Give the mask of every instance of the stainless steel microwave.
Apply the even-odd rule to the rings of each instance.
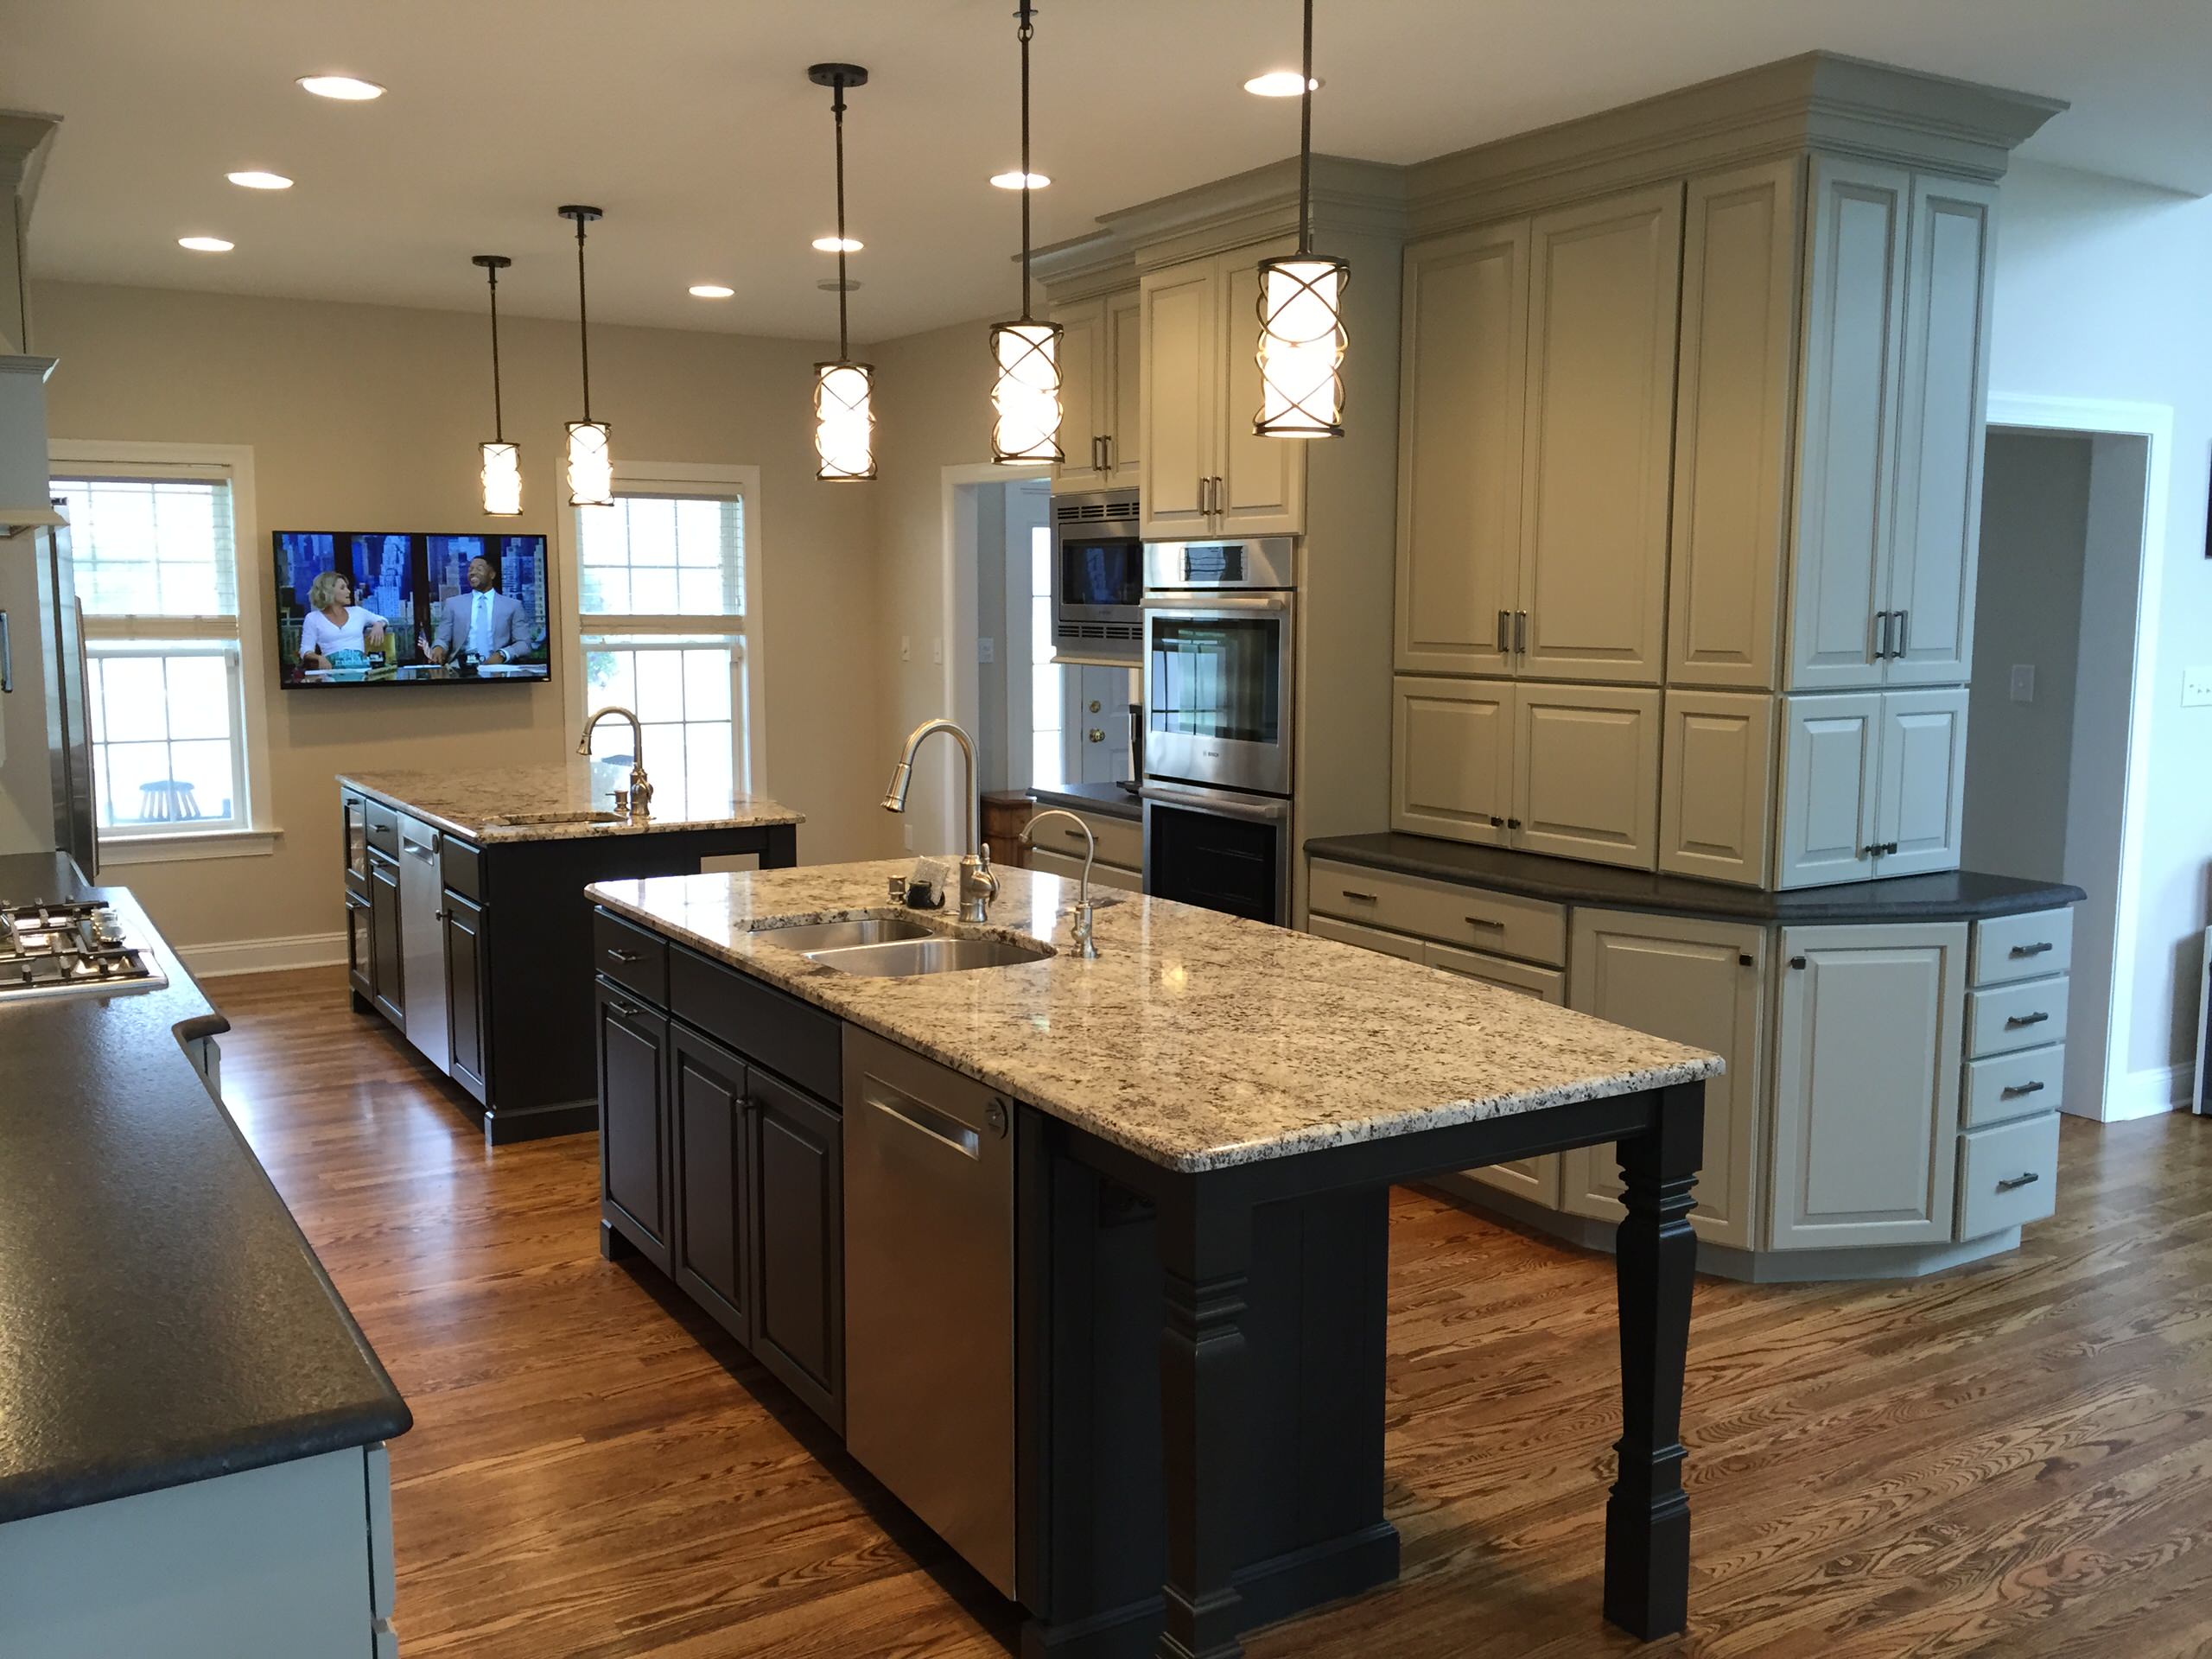
[[[1052,586],[1052,642],[1055,661],[1133,666],[1141,662],[1145,550],[1138,535],[1139,499],[1134,491],[1055,495],[1052,499],[1053,540]]]

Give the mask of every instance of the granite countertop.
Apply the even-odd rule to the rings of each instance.
[[[1141,821],[1142,800],[1116,783],[1075,784],[1055,789],[1033,788],[1027,792],[1039,806],[1056,807],[1132,821]]]
[[[628,766],[572,757],[560,762],[454,772],[413,770],[340,774],[336,781],[416,816],[441,830],[485,843],[801,824],[804,817],[770,799],[741,795],[687,798],[675,775],[658,784],[649,818],[594,822],[591,814],[609,810],[611,791],[626,785]]]
[[[1096,904],[1097,960],[1082,961],[1066,947],[1074,883],[1033,872],[1003,868],[993,924],[978,929],[931,918],[934,931],[1046,938],[1061,953],[1039,963],[903,979],[850,976],[749,936],[756,927],[889,913],[885,878],[911,861],[600,882],[588,894],[608,908],[1168,1168],[1194,1172],[1704,1078],[1724,1069],[1717,1057],[1384,955],[1160,899],[1109,893]]]
[[[48,855],[0,858],[0,894],[16,903],[96,895],[115,905],[132,937],[151,940],[169,984],[154,992],[0,1003],[0,1523],[377,1441],[406,1431],[410,1414],[259,1163],[179,1045],[228,1028],[125,889],[86,887],[69,862]]]
[[[1393,832],[1313,838],[1305,844],[1309,856],[1558,902],[1786,925],[1978,919],[2069,906],[2087,899],[2079,887],[1966,870],[1783,891],[1771,891]]]

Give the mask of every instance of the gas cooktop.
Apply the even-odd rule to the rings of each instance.
[[[127,938],[120,918],[111,906],[94,902],[73,901],[23,905],[0,904],[0,1003],[39,997],[145,991],[165,987],[168,980],[146,948]]]

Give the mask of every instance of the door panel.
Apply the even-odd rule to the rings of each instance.
[[[1960,863],[1968,696],[1967,687],[1891,692],[1883,696],[1877,839],[1899,849],[1877,857],[1873,873],[1883,878],[1958,868]]]
[[[372,855],[369,859],[370,937],[373,948],[372,999],[380,1012],[397,1027],[404,1031],[403,952],[399,873],[396,861],[380,855]]]
[[[489,1101],[486,1036],[489,1027],[484,908],[448,888],[443,895],[442,944],[446,969],[447,1017],[452,1078],[481,1104]]]
[[[375,951],[370,899],[348,892],[345,898],[347,938],[347,962],[350,988],[364,1000],[375,1000],[374,965]]]
[[[632,1223],[639,1248],[664,1271],[669,1269],[665,1089],[664,1065],[668,1027],[665,1018],[631,1001],[628,994],[602,981],[598,988],[598,1058],[603,1198]]]
[[[1489,845],[1507,844],[1513,794],[1514,687],[1509,682],[1435,680],[1401,677],[1394,684],[1394,747],[1391,824],[1394,829]]]
[[[1510,673],[1510,624],[1499,619],[1519,607],[1520,516],[1527,352],[1528,222],[1518,220],[1408,249],[1405,277],[1397,540],[1396,665],[1401,671]]]
[[[1142,376],[1141,304],[1138,290],[1130,289],[1104,300],[1104,331],[1099,362],[1108,381],[1099,403],[1103,429],[1109,438],[1109,482],[1116,488],[1136,487],[1141,481],[1143,449],[1140,401]]]
[[[1771,839],[1775,699],[1764,694],[1669,690],[1665,695],[1659,868],[1712,880],[1758,886],[1765,882]]]
[[[1875,616],[1890,561],[1891,505],[1910,176],[1901,168],[1817,155],[1812,162],[1796,531],[1790,603],[1790,688],[1801,690],[1879,684],[1884,664],[1875,658]]]
[[[1223,364],[1223,402],[1220,411],[1220,460],[1223,499],[1217,522],[1221,533],[1234,535],[1301,534],[1305,526],[1306,441],[1255,436],[1253,429],[1262,400],[1257,356],[1261,282],[1256,266],[1260,258],[1294,252],[1294,245],[1285,244],[1225,256],[1220,284],[1222,301],[1217,340]]]
[[[1868,879],[1873,872],[1869,849],[1876,839],[1874,814],[1882,711],[1882,694],[1866,692],[1783,698],[1783,790],[1776,886],[1787,888]]]
[[[843,1409],[843,1318],[842,1123],[837,1113],[754,1068],[748,1071],[754,1138],[752,1237],[754,1355],[822,1416],[842,1430]]]
[[[1105,488],[1109,477],[1094,439],[1103,433],[1104,302],[1093,300],[1051,308],[1047,318],[1063,327],[1057,358],[1061,383],[1062,419],[1058,439],[1066,460],[1052,467],[1054,486],[1069,491]]]
[[[1148,538],[1173,539],[1205,535],[1211,524],[1203,507],[1202,480],[1212,474],[1217,404],[1215,333],[1217,302],[1216,267],[1207,260],[1147,275],[1141,284],[1143,370],[1141,389],[1141,422],[1147,474],[1141,505],[1141,533]]]
[[[1514,754],[1516,779],[1513,845],[1531,851],[1649,869],[1656,867],[1661,696],[1656,690],[1590,686],[1552,686],[1524,682],[1516,687]]]
[[[677,1213],[671,1253],[676,1280],[715,1320],[741,1342],[751,1343],[749,1234],[750,1137],[746,1113],[747,1070],[736,1056],[677,1026],[672,1028],[671,1071],[671,1123],[678,1177]]]
[[[1529,262],[1528,402],[1522,506],[1522,607],[1529,613],[1522,675],[1658,685],[1662,668],[1683,187],[1675,183],[1538,216],[1531,226]]]

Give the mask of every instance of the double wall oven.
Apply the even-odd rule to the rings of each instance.
[[[1147,893],[1280,925],[1288,922],[1295,644],[1294,543],[1288,537],[1250,540],[1148,543],[1144,547],[1142,745]]]

